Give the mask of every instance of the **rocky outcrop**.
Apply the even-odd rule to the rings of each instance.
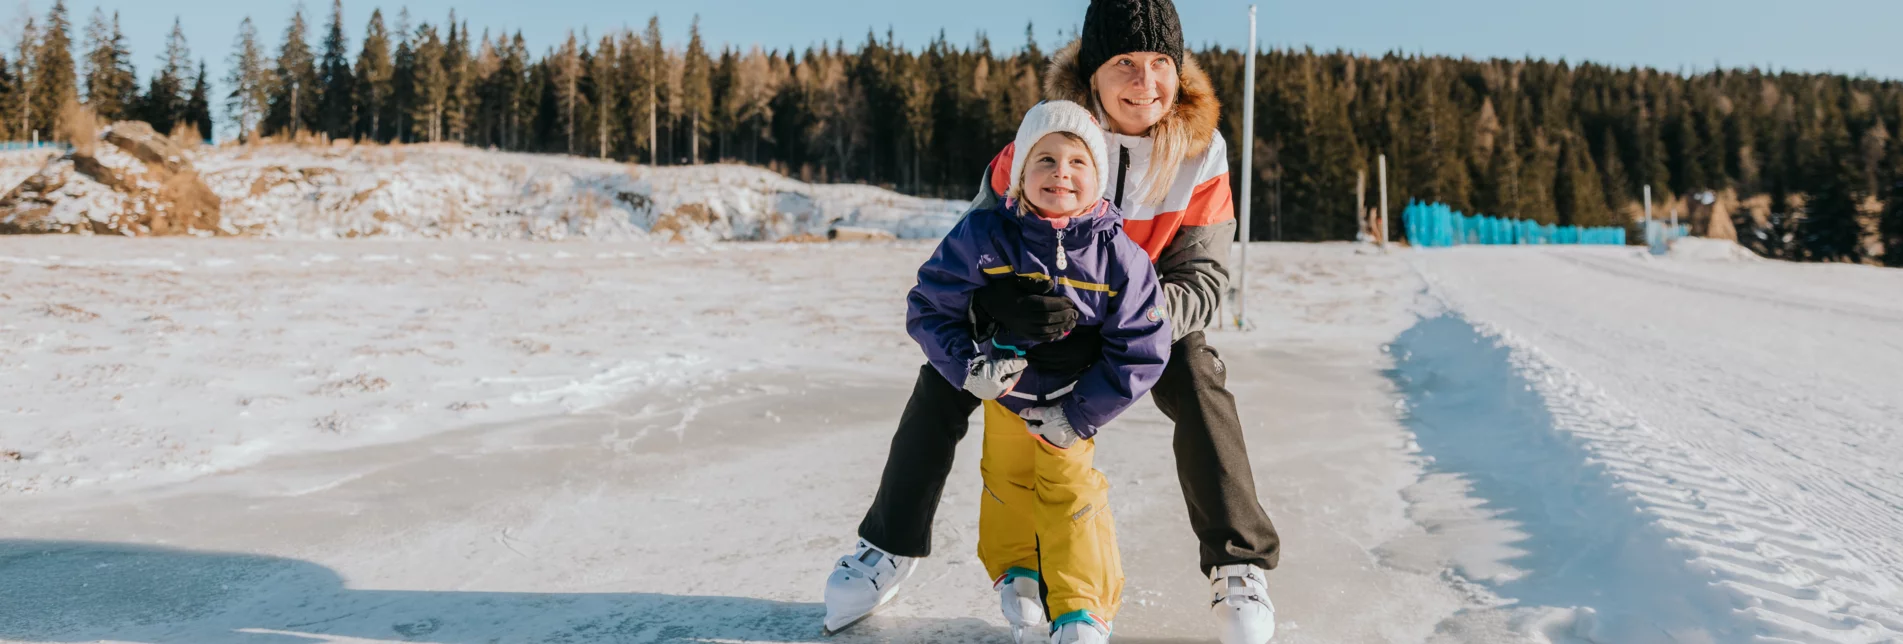
[[[216,234],[221,231],[220,200],[203,181],[190,161],[190,152],[141,121],[124,121],[113,124],[94,142],[48,161],[44,167],[0,198],[0,234],[84,233],[138,236],[194,234]]]

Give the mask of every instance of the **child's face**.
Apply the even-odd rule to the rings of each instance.
[[[1025,167],[1024,186],[1025,198],[1036,207],[1041,216],[1051,218],[1080,215],[1095,203],[1100,192],[1097,172],[1092,155],[1086,146],[1060,133],[1044,135],[1032,148]]]

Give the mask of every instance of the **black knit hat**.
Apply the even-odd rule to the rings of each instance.
[[[1078,56],[1079,70],[1086,80],[1105,63],[1116,56],[1136,52],[1152,52],[1167,55],[1180,70],[1184,46],[1179,17],[1171,0],[1092,0],[1085,17]]]

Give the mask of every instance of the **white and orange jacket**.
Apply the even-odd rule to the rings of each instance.
[[[1193,134],[1188,156],[1172,180],[1168,195],[1157,204],[1139,203],[1150,187],[1147,182],[1153,139],[1104,132],[1113,168],[1103,195],[1123,212],[1125,234],[1148,254],[1164,290],[1175,340],[1217,323],[1229,281],[1227,264],[1237,224],[1230,184],[1226,143],[1217,130],[1221,110],[1207,75],[1185,52],[1177,103],[1165,120],[1176,119]],[[1045,82],[1045,98],[1091,105],[1088,84],[1076,62],[1077,44],[1072,44],[1054,55]],[[1010,183],[1009,171],[1015,151],[1009,144],[992,160],[972,207],[974,211],[996,207]]]

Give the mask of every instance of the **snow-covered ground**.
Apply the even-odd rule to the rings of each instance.
[[[480,241],[133,240],[67,237],[0,240],[0,641],[818,642],[820,581],[853,536],[920,358],[902,330],[903,294],[930,244],[789,245]],[[1903,271],[1648,256],[1623,248],[1476,248],[1382,254],[1360,245],[1258,245],[1251,277],[1254,329],[1214,333],[1245,421],[1261,497],[1285,537],[1284,561],[1271,580],[1286,642],[1893,642],[1903,638],[1903,438],[1897,433],[1903,344]],[[1170,425],[1145,402],[1103,434],[1099,464],[1112,481],[1129,586],[1115,641],[1140,644],[1211,641],[1205,593],[1170,457]],[[917,587],[839,642],[1001,642],[1009,638],[975,556],[978,440],[965,441]]]
[[[950,228],[966,205],[962,202],[914,198],[866,185],[808,185],[759,168],[729,165],[653,167],[574,157],[496,152],[453,145],[354,146],[341,144],[330,149],[288,145],[232,146],[199,149],[196,166],[223,203],[226,229],[256,236],[299,239],[382,237],[406,239],[641,239],[652,235],[663,241],[764,240],[824,235],[834,224],[884,229],[904,238],[937,238]]]
[[[1519,524],[1518,565],[1509,571],[1474,568],[1502,597],[1538,605],[1586,609],[1513,609],[1553,637],[1605,642],[1698,641],[1894,642],[1903,636],[1903,372],[1903,271],[1858,266],[1656,259],[1629,249],[1460,249],[1409,256],[1449,315],[1429,319],[1399,338],[1401,379],[1413,391],[1411,419],[1424,451],[1489,503],[1484,514],[1425,518],[1430,525]],[[1509,424],[1552,433],[1534,438],[1500,429]]]

